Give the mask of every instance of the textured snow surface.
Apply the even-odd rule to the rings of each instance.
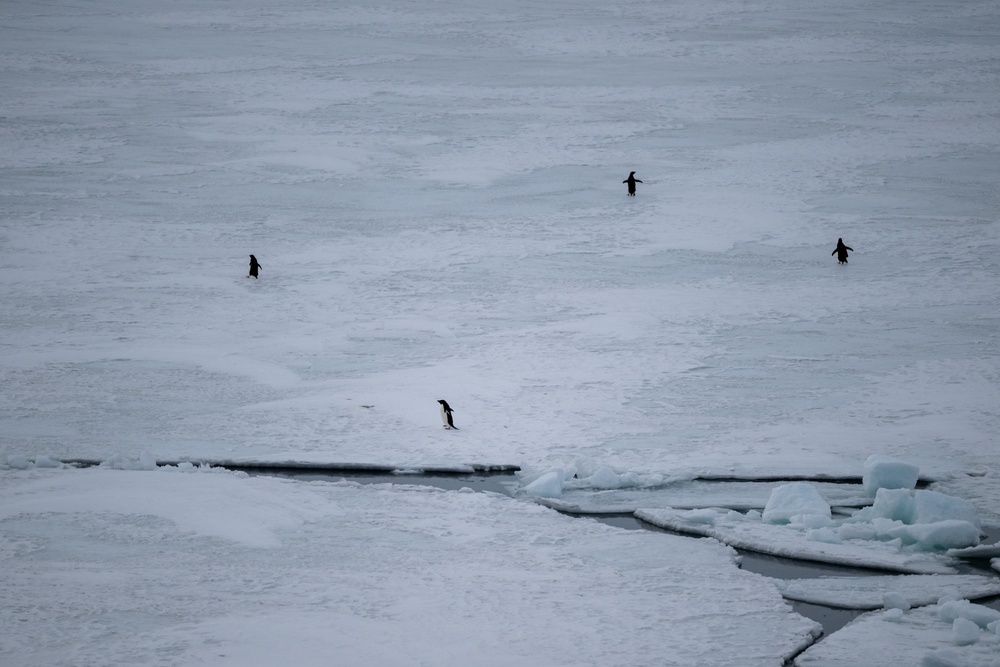
[[[974,622],[942,613],[942,607],[934,605],[904,612],[897,609],[865,614],[809,649],[795,660],[796,667],[881,667],[887,665],[913,665],[923,667],[995,667],[1000,664],[1000,638],[995,631],[978,627]],[[956,622],[965,627],[959,634],[954,631]],[[870,647],[867,651],[858,647]]]
[[[243,1],[238,7],[97,0],[84,6],[14,0],[3,4],[2,229],[0,454],[100,459],[144,449],[160,460],[264,458],[422,466],[482,462],[537,468],[566,466],[584,455],[620,473],[736,473],[856,475],[872,452],[903,459],[935,479],[982,471],[996,500],[995,434],[999,431],[997,160],[996,2],[844,4],[836,12],[783,0],[744,3],[517,1],[494,7],[473,3]],[[460,432],[442,431],[438,398],[450,401]],[[846,267],[829,256],[838,236],[856,249]],[[636,198],[627,197],[620,181],[634,168],[643,182]],[[259,280],[245,278],[250,252],[263,264]]]
[[[619,534],[524,501],[471,494],[249,480],[197,469],[153,470],[157,461],[343,462],[400,469],[519,465],[526,476],[564,470],[573,476],[550,476],[543,494],[588,509],[616,503],[665,511],[661,502],[691,501],[709,527],[716,514],[701,505],[762,509],[771,493],[694,488],[645,506],[639,497],[699,476],[861,478],[871,454],[917,466],[934,490],[970,502],[985,527],[1000,525],[1000,5],[994,0],[6,0],[0,4],[0,663],[33,666],[85,664],[778,665],[813,627],[787,613],[774,587],[733,571],[728,551],[711,542]],[[865,658],[910,650],[911,637],[870,631],[845,643],[843,650]],[[818,551],[844,547],[815,517],[773,531],[795,531]],[[947,631],[922,634],[936,649],[978,651],[986,640],[958,648]],[[107,467],[88,471],[59,470],[58,460],[94,459]],[[440,428],[437,399],[453,406],[458,432]],[[840,236],[854,250],[848,265],[829,256]],[[780,533],[752,534],[754,544],[787,546]],[[620,183],[632,169],[641,181],[635,198]],[[262,264],[259,280],[245,277],[252,252]]]
[[[542,507],[495,494],[447,492],[425,487],[291,481],[229,473],[160,469],[156,471],[80,470],[32,471],[6,475],[0,490],[1,628],[0,663],[7,665],[156,664],[272,665],[290,660],[303,665],[512,664],[777,665],[809,642],[817,625],[790,611],[769,579],[736,568],[734,551],[715,542],[620,529],[567,517]]]

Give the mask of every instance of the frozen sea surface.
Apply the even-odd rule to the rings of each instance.
[[[992,2],[843,4],[838,12],[775,1],[701,7],[698,3],[437,3],[250,3],[234,8],[192,2],[70,5],[7,2],[3,9],[2,257],[0,447],[10,453],[99,458],[145,448],[158,457],[262,457],[425,464],[480,461],[537,465],[564,464],[583,454],[624,470],[861,474],[858,464],[874,451],[902,456],[932,475],[989,471],[998,417],[998,137],[996,7]],[[460,432],[440,430],[437,398],[450,400]],[[856,249],[846,267],[829,256],[838,236]],[[634,168],[643,182],[633,199],[619,182]],[[250,252],[263,264],[260,281],[244,278]]]
[[[818,626],[790,610],[769,580],[736,568],[734,551],[716,542],[619,529],[567,517],[540,506],[492,493],[467,493],[393,484],[362,487],[355,483],[301,482],[212,470],[125,471],[93,468],[84,470],[37,470],[6,473],[0,492],[0,556],[3,560],[0,663],[13,665],[148,664],[272,665],[289,661],[303,665],[459,665],[700,664],[776,666],[809,644]]]
[[[683,582],[658,580],[666,553],[646,545],[625,590],[603,565],[631,547],[547,512],[508,524],[487,519],[501,500],[460,493],[376,505],[367,488],[336,487],[347,522],[308,518],[327,503],[289,482],[246,480],[227,497],[214,474],[195,493],[166,472],[49,470],[20,464],[44,459],[350,462],[413,469],[506,463],[530,471],[572,466],[583,457],[624,476],[859,477],[869,453],[887,454],[915,464],[936,489],[971,501],[985,525],[1000,525],[1000,230],[996,184],[1000,181],[1000,6],[989,0],[807,6],[788,0],[713,3],[573,0],[320,3],[308,0],[237,3],[8,0],[0,8],[0,507],[3,660],[17,664],[185,662],[268,664],[271,650],[306,664],[359,655],[381,664],[458,664],[463,658],[423,638],[454,620],[454,650],[510,648],[522,664],[748,664],[742,647],[767,634],[756,663],[777,665],[808,637],[810,624],[776,610],[759,585],[717,625],[706,624],[723,606],[711,591],[732,565],[708,559]],[[491,552],[442,599],[447,567],[434,559],[420,584],[392,573],[434,553],[413,512],[454,540],[523,545],[556,535],[566,551],[507,562]],[[214,525],[231,525],[230,539],[191,526],[185,497],[220,502]],[[120,479],[164,481],[141,502],[116,494]],[[866,631],[843,650],[863,651],[909,637]],[[327,573],[329,551],[341,542],[360,545],[337,574]],[[245,521],[242,499],[277,523],[274,531]],[[496,617],[476,591],[489,582],[504,594]],[[451,403],[459,431],[441,429],[436,399]],[[663,629],[677,623],[692,630],[671,654]],[[391,530],[382,537],[362,519],[374,505]],[[846,266],[829,256],[840,236],[854,250]],[[642,182],[631,199],[620,182],[633,170]],[[260,280],[245,277],[250,253],[261,262]],[[773,628],[747,629],[742,618],[767,619]],[[78,511],[73,497],[106,499]],[[246,578],[217,559],[246,564]]]
[[[964,624],[947,612],[946,605],[933,605],[904,612],[896,609],[869,613],[857,619],[843,629],[809,649],[795,660],[796,667],[875,667],[888,664],[917,665],[924,667],[948,667],[956,665],[971,665],[989,667],[997,665],[1000,652],[1000,639],[994,630],[980,627],[966,618]],[[858,651],[858,646],[880,647],[881,653]],[[956,623],[966,631],[956,632]],[[1000,612],[987,609],[999,618]]]

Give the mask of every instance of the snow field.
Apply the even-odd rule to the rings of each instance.
[[[191,471],[51,469],[43,463],[82,457],[148,469],[155,460],[257,460],[457,467],[471,462],[517,464],[530,476],[588,461],[595,484],[545,501],[591,508],[638,503],[644,481],[716,476],[859,476],[873,451],[917,465],[937,491],[972,502],[984,526],[1000,526],[998,295],[998,6],[989,0],[808,6],[783,0],[720,3],[566,0],[322,3],[306,0],[210,5],[197,1],[66,4],[9,0],[0,9],[0,465],[0,660],[16,664],[273,664],[277,656],[304,664],[483,663],[777,665],[809,639],[814,626],[786,610],[773,586],[734,568],[729,550],[713,542],[623,535],[506,498],[348,485],[304,485]],[[934,618],[932,610],[895,608],[826,639],[799,661],[897,655],[904,664],[990,664],[988,631]],[[715,514],[698,504],[714,492],[692,487],[656,493],[699,507],[700,526]],[[451,402],[460,432],[443,432],[436,416],[439,397]],[[839,236],[856,249],[847,267],[828,256]],[[768,499],[745,489],[726,500],[761,510]],[[620,182],[633,168],[643,183],[631,199]],[[263,266],[259,281],[244,277],[250,252]]]
[[[284,648],[304,664],[457,664],[473,660],[478,664],[681,664],[701,663],[775,665],[809,642],[816,625],[788,611],[775,587],[764,578],[736,569],[732,550],[717,543],[618,529],[561,516],[548,509],[493,494],[463,493],[387,484],[363,489],[352,483],[302,483],[214,471],[123,471],[94,468],[83,470],[35,470],[9,475],[0,493],[4,533],[3,624],[7,629],[0,657],[22,664],[272,664]],[[699,573],[716,573],[706,588]]]

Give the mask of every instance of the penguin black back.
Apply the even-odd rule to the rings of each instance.
[[[846,246],[843,242],[842,238],[838,238],[837,246],[831,254],[831,255],[836,254],[838,258],[839,263],[844,264],[848,264],[848,251],[853,252],[853,248]]]
[[[631,171],[629,177],[621,183],[628,183],[628,196],[635,196],[636,190],[635,183],[642,183],[642,181],[634,177],[635,171]]]
[[[454,423],[452,415],[453,410],[444,399],[440,399],[437,401],[440,405],[440,412],[444,428],[458,430]]]
[[[247,277],[254,277],[256,280],[258,277],[258,272],[261,267],[256,258],[253,254],[249,255],[250,260],[249,267],[249,272]]]

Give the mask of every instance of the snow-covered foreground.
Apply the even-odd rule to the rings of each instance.
[[[1000,6],[991,0],[804,3],[787,0],[736,2],[553,0],[549,2],[242,0],[238,3],[7,0],[0,7],[0,427],[0,661],[13,664],[274,663],[276,654],[320,662],[334,650],[381,664],[464,664],[512,658],[528,664],[676,664],[748,664],[746,647],[776,666],[812,625],[782,611],[773,584],[737,572],[716,542],[621,534],[516,500],[481,495],[296,483],[193,472],[46,469],[44,457],[109,461],[234,460],[350,463],[408,467],[515,464],[529,475],[586,464],[617,479],[684,480],[705,476],[858,476],[874,451],[912,462],[941,492],[972,502],[985,526],[1000,526],[1000,198]],[[665,512],[628,491],[591,486],[545,502],[593,508],[612,504]],[[906,635],[864,630],[844,646],[863,655],[916,646]],[[976,652],[950,635],[926,632],[927,651]],[[437,399],[452,405],[458,431],[441,430]],[[656,491],[695,506],[700,488]],[[845,266],[830,256],[839,236],[854,250]],[[746,493],[727,504],[759,508],[761,496]],[[633,199],[621,182],[633,169],[641,182]],[[245,276],[251,252],[262,264],[259,281]]]
[[[922,667],[994,667],[1000,663],[1000,639],[994,631],[985,632],[973,618],[981,621],[973,604],[969,609],[956,608],[956,602],[945,603],[904,612],[895,609],[867,614],[817,645],[795,662],[796,667],[881,667],[888,664],[905,665],[918,665]],[[1000,612],[978,606],[991,616],[992,629],[1000,626]],[[859,646],[886,647],[890,655],[857,650]],[[971,619],[961,613],[966,612]]]
[[[304,483],[229,473],[177,472],[158,471],[48,470],[7,475],[0,493],[3,559],[0,663],[7,665],[378,665],[776,665],[810,642],[817,625],[791,612],[768,579],[735,568],[734,551],[715,542],[619,529],[562,516],[546,508],[493,494],[448,492],[416,486],[386,485],[361,489],[351,483]]]

